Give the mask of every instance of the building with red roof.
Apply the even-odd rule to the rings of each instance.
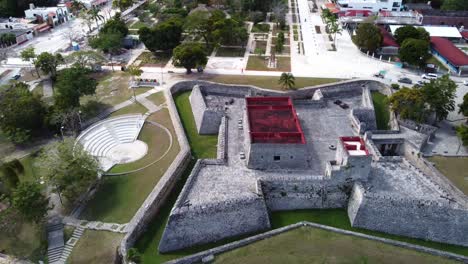
[[[397,55],[400,47],[399,45],[395,40],[391,33],[386,30],[383,26],[379,26],[380,31],[383,37],[383,40],[382,45],[377,52],[381,55]]]
[[[453,44],[453,43],[445,38],[439,37],[431,37],[431,49],[432,53],[438,57],[442,61],[449,66],[450,70],[459,74],[459,75],[464,74],[468,74],[468,55],[467,55]]]

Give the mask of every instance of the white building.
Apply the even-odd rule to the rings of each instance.
[[[420,26],[423,28],[429,33],[430,37],[441,37],[446,38],[453,41],[459,41],[463,38],[460,32],[456,27],[444,26]],[[396,30],[400,27],[402,26],[400,25],[390,25],[390,30],[394,36]]]
[[[38,23],[46,23],[51,26],[55,26],[62,23],[68,21],[70,13],[69,13],[68,9],[65,5],[61,5],[54,7],[36,7],[32,4],[30,4],[30,8],[24,11],[25,13],[25,18],[30,20],[34,20]]]
[[[383,10],[390,11],[402,11],[402,0],[337,0],[337,6],[340,11],[353,10],[369,10],[373,12],[378,12]]]
[[[106,5],[110,0],[82,0],[79,2],[82,2],[86,8],[90,8],[95,7]]]

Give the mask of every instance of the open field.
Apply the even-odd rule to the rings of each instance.
[[[116,105],[125,101],[133,97],[133,90],[129,88],[129,82],[131,77],[128,73],[120,71],[113,72],[107,72],[97,73],[93,75],[93,78],[96,78],[98,82],[95,95],[83,96],[80,100],[81,105],[83,105],[87,102],[91,100],[97,101],[104,104],[109,105]],[[145,92],[151,88],[138,88],[134,91],[137,95]]]
[[[216,57],[243,57],[245,52],[245,48],[235,48],[225,47],[221,47],[217,49],[216,53]]]
[[[278,82],[279,77],[271,76],[261,76],[239,75],[204,75],[201,80],[204,80],[226,84],[243,85],[251,85],[266,89],[277,90],[284,90]],[[306,87],[331,83],[341,81],[340,79],[328,78],[316,78],[296,77],[295,80],[296,88],[300,89]]]
[[[276,57],[277,61],[277,67],[275,68],[268,68],[267,65],[266,61],[266,57],[262,56],[249,56],[248,62],[247,65],[246,70],[261,71],[273,71],[286,72],[290,72],[291,70],[291,61],[290,57]]]
[[[442,173],[456,186],[466,195],[468,195],[468,157],[452,157],[435,156],[427,159],[434,163],[436,168]]]
[[[126,223],[130,220],[162,176],[180,150],[167,109],[163,109],[151,115],[148,119],[159,123],[168,128],[173,136],[173,144],[166,156],[154,164],[140,171],[126,175],[105,177],[102,182],[96,194],[91,201],[89,201],[85,209],[80,217],[89,220],[98,220],[108,222]],[[162,148],[149,155],[156,157],[160,151],[165,151],[168,147],[158,137],[152,134],[153,130],[149,129],[141,134],[141,138],[151,138],[147,143],[149,148]],[[115,169],[121,171],[136,167],[139,161],[126,165],[121,165]],[[150,161],[145,156],[144,160]]]
[[[346,235],[311,227],[300,227],[264,240],[259,241],[249,245],[223,253],[215,257],[215,263],[243,263],[247,264],[252,263],[267,263],[271,264],[280,263],[394,263],[457,263],[448,259],[428,254],[362,238]]]
[[[149,65],[157,67],[164,67],[170,59],[171,58],[171,54],[167,53],[155,53],[157,54],[150,52],[142,52],[137,58],[135,61],[141,61],[139,66]]]
[[[372,96],[374,107],[376,117],[377,127],[380,130],[387,130],[389,129],[389,125],[388,125],[390,118],[389,106],[387,100],[386,102],[387,97],[383,94],[378,92],[372,92]]]
[[[117,246],[119,246],[120,242],[123,238],[124,234],[102,231],[86,230],[83,235],[77,243],[72,252],[67,262],[71,264],[103,263],[114,263],[114,260]]]
[[[157,105],[161,105],[165,103],[165,97],[163,92],[157,92],[145,98],[151,101],[155,104]]]
[[[115,117],[120,115],[129,114],[143,114],[147,112],[148,110],[141,104],[137,102],[130,105],[112,113],[110,116],[111,117]]]

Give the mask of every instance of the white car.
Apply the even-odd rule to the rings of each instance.
[[[463,80],[463,84],[466,86],[468,86],[468,80]]]
[[[434,80],[438,78],[438,75],[433,73],[426,73],[428,74],[423,74],[421,77],[421,78],[426,79]]]

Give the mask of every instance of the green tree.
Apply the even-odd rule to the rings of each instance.
[[[97,65],[101,65],[105,60],[105,59],[102,54],[93,50],[79,50],[81,51],[76,51],[71,54],[65,58],[66,63],[75,64],[82,68],[86,68],[93,69]]]
[[[379,28],[373,24],[371,23],[363,23],[358,26],[354,40],[356,44],[358,47],[367,51],[373,52],[381,46],[383,39],[382,35]]]
[[[424,121],[426,117],[427,113],[425,106],[424,96],[423,92],[419,89],[412,89],[405,87],[392,94],[389,98],[389,103],[392,110],[399,114],[402,119],[410,119],[420,123]]]
[[[40,77],[39,70],[37,65],[36,64],[36,59],[37,55],[35,53],[35,48],[33,47],[29,47],[21,51],[20,55],[23,61],[32,61],[32,65],[33,64],[35,69],[39,79]]]
[[[173,18],[157,24],[154,28],[150,29],[146,27],[141,28],[138,32],[140,39],[150,51],[155,52],[160,50],[165,51],[171,50],[179,44],[181,40],[183,28],[183,21],[179,18]]]
[[[442,10],[455,11],[467,11],[468,9],[468,1],[464,0],[444,0],[442,5],[441,8]]]
[[[0,165],[0,171],[1,181],[6,189],[9,193],[12,193],[14,189],[18,187],[19,181],[18,172],[11,166],[10,166],[6,163]]]
[[[216,10],[211,12],[205,11],[196,11],[188,15],[185,21],[184,28],[185,32],[186,32],[192,36],[196,37],[200,37],[204,39],[206,46],[210,48],[212,47],[217,43],[214,43],[213,31],[215,30],[215,24],[219,21],[226,18],[224,12]]]
[[[135,77],[138,76],[142,76],[140,75],[144,72],[139,67],[135,66],[130,66],[127,68],[127,72],[132,76],[132,81],[135,82]],[[136,104],[136,102],[135,85],[132,85],[134,100]]]
[[[292,73],[284,73],[286,72],[282,73],[278,82],[280,84],[281,84],[283,89],[295,89],[295,78]]]
[[[99,27],[98,21],[101,20],[105,19],[104,18],[99,12],[100,11],[97,7],[93,7],[87,11],[89,14],[90,18],[96,22],[96,26]]]
[[[462,103],[458,105],[459,109],[459,112],[457,112],[463,115],[463,116],[468,117],[468,93],[466,93],[463,98],[463,102]]]
[[[207,56],[204,48],[201,44],[197,43],[183,43],[175,48],[173,51],[173,61],[175,66],[183,66],[186,70],[187,74],[191,73],[191,69],[200,66],[204,66],[207,62]]]
[[[102,27],[100,31],[100,34],[111,33],[116,33],[116,32],[120,33],[121,37],[125,37],[128,33],[128,28],[125,22],[121,17],[121,13],[116,13],[113,18],[108,20]]]
[[[227,18],[219,21],[215,24],[215,30],[213,31],[213,35],[216,42],[225,45],[244,45],[248,38],[248,34],[243,21],[238,19],[231,18]]]
[[[63,110],[69,110],[80,106],[80,97],[84,95],[90,95],[94,94],[97,86],[96,80],[89,77],[89,70],[76,65],[74,66],[63,70],[59,73],[55,87],[54,100],[55,98],[55,105],[58,109]]]
[[[424,67],[425,63],[430,57],[429,50],[430,47],[428,41],[422,40],[409,38],[404,41],[399,50],[399,58],[403,61],[415,66]]]
[[[12,193],[12,201],[13,207],[17,209],[27,220],[32,221],[36,223],[40,223],[44,218],[47,213],[49,200],[43,195],[41,191],[41,187],[38,183],[30,182],[21,182],[18,186]]]
[[[425,102],[429,105],[429,110],[436,114],[436,121],[440,121],[446,118],[451,111],[455,110],[455,100],[457,86],[455,82],[450,79],[448,75],[441,76],[442,77],[432,81],[424,85],[421,89],[424,95]]]
[[[70,7],[70,11],[76,16],[80,11],[86,9],[85,5],[81,1],[77,0],[72,0]]]
[[[275,44],[275,50],[276,52],[281,53],[284,49],[284,44],[285,40],[284,33],[282,32],[280,32],[277,37]]]
[[[430,37],[428,32],[423,28],[417,28],[413,26],[409,25],[399,27],[395,32],[394,36],[396,41],[399,45],[402,45],[405,40],[408,39],[417,39],[427,41],[429,44],[430,40]]]
[[[458,136],[462,142],[463,146],[468,146],[468,126],[464,125],[461,125],[457,127],[456,130]]]
[[[81,195],[88,190],[91,185],[95,182],[100,171],[98,163],[95,158],[88,154],[79,144],[75,145],[75,140],[72,138],[66,138],[62,141],[57,141],[50,145],[43,151],[39,157],[39,163],[41,167],[41,172],[45,178],[49,181],[59,195],[63,195],[67,200],[68,202],[72,203]]]
[[[18,83],[12,85],[4,90],[0,91],[0,128],[10,140],[16,143],[23,143],[30,139],[31,135],[40,133],[43,126],[46,110],[39,97],[35,96],[28,90],[28,86],[23,83]]]
[[[113,54],[119,50],[121,48],[122,44],[122,37],[120,33],[118,32],[109,32],[100,34],[98,35],[100,36],[90,39],[90,43],[91,47],[96,48],[100,50],[105,53],[109,54],[109,58],[111,62],[112,69],[114,72],[113,61],[112,63]]]
[[[332,20],[332,21],[328,27],[329,28],[329,32],[335,36],[333,37],[335,46],[336,48],[336,35],[339,34],[341,35],[342,31],[343,31],[341,27],[340,28],[340,23],[335,19],[336,20]]]
[[[43,52],[38,56],[36,61],[35,63],[36,67],[40,68],[44,73],[52,75],[51,76],[52,80],[56,81],[57,71],[57,67],[64,62],[64,60],[61,54],[57,53],[54,55],[47,52]]]
[[[113,4],[112,2],[113,7],[120,9],[120,11],[122,11],[130,7],[134,4],[134,0],[113,0]]]
[[[141,263],[141,255],[137,248],[130,248],[127,253],[127,260],[128,260],[134,263]]]

